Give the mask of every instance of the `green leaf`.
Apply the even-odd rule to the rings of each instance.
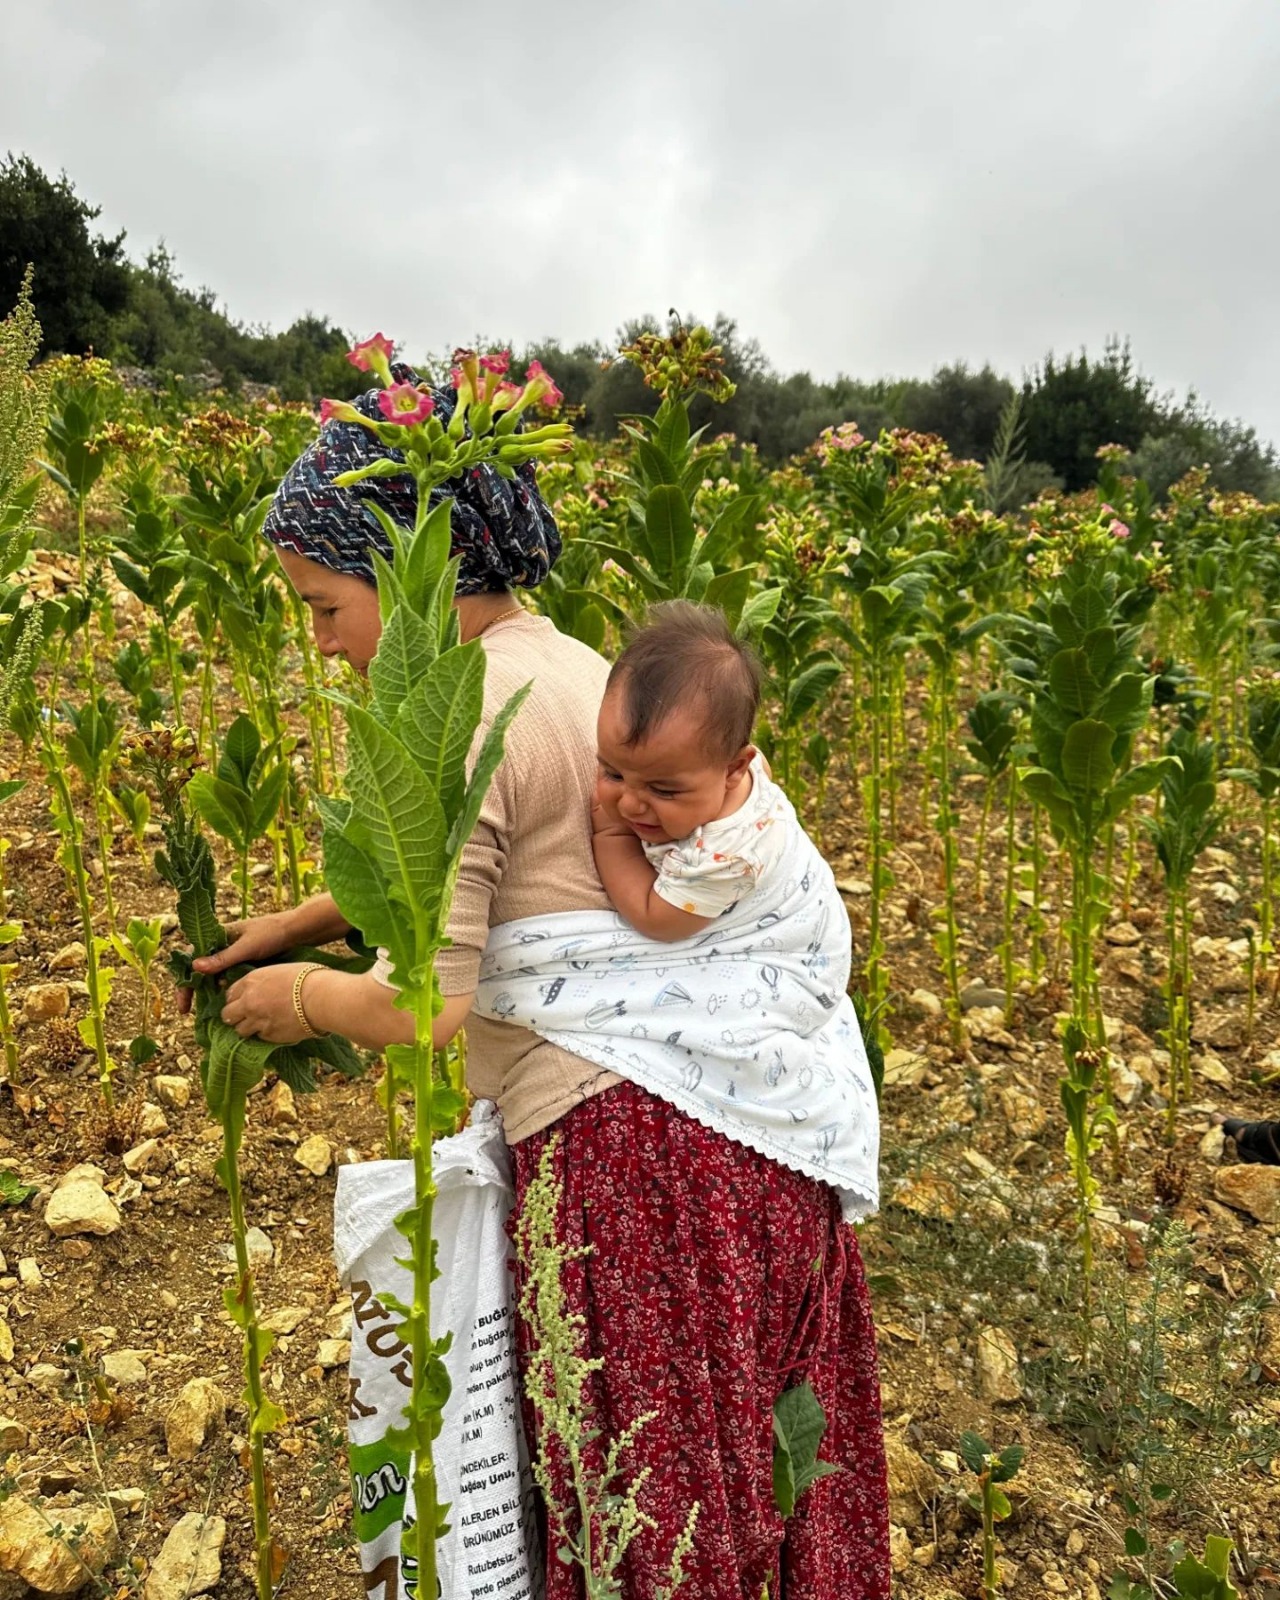
[[[386,880],[372,856],[352,841],[341,828],[332,827],[326,818],[324,835],[325,881],[343,916],[358,929],[369,944],[388,948],[394,952],[408,952],[412,949],[413,925],[408,909],[392,903],[388,895]]]
[[[381,720],[389,727],[403,703],[431,667],[437,656],[434,638],[426,622],[405,604],[398,604],[383,628],[376,652],[369,666],[369,681]]]
[[[806,1382],[784,1392],[775,1402],[773,1416],[774,1447],[773,1476],[775,1504],[783,1517],[791,1516],[799,1499],[813,1482],[840,1469],[836,1464],[818,1460],[818,1450],[826,1428],[825,1413],[810,1384]]]
[[[718,608],[723,612],[731,629],[737,629],[745,607],[748,601],[753,581],[753,572],[749,569],[744,568],[712,576],[701,598],[701,603]]]
[[[690,422],[687,403],[677,400],[664,400],[655,419],[654,441],[667,457],[673,461],[679,460],[687,451],[690,440]]]
[[[417,761],[437,795],[446,818],[457,814],[465,786],[465,762],[484,711],[485,653],[478,638],[464,646],[441,654],[421,676],[401,706],[394,730]]]
[[[1085,634],[1103,627],[1109,620],[1110,608],[1103,592],[1092,584],[1086,584],[1071,598],[1070,607],[1072,616]]]
[[[280,811],[289,775],[289,768],[283,763],[279,763],[262,776],[252,802],[252,814],[250,822],[250,840],[263,837]]]
[[[247,1094],[261,1079],[275,1047],[259,1038],[243,1039],[230,1027],[214,1017],[211,1021],[205,1094],[211,1112],[223,1124],[226,1145],[235,1148],[242,1136]]]
[[[789,722],[796,723],[821,702],[828,692],[841,678],[844,669],[837,660],[817,660],[807,667],[791,682],[786,697],[786,715]]]
[[[695,529],[686,498],[678,486],[660,485],[649,492],[645,512],[645,529],[655,570],[674,590],[682,587],[681,580],[694,545]]]
[[[1149,1547],[1147,1541],[1137,1528],[1130,1526],[1125,1529],[1124,1536],[1124,1547],[1127,1556],[1137,1559],[1146,1555]]]
[[[192,778],[187,791],[199,815],[221,836],[239,847],[249,842],[253,832],[253,820],[248,797],[225,781],[206,772],[198,772]]]
[[[1071,789],[1093,800],[1100,800],[1114,776],[1115,767],[1112,757],[1112,746],[1115,737],[1114,730],[1103,722],[1086,718],[1072,725],[1064,738],[1061,757],[1063,778]]]
[[[14,1170],[0,1167],[0,1205],[11,1206],[20,1206],[37,1192],[37,1186],[22,1184]]]
[[[223,748],[224,759],[229,762],[241,787],[248,788],[261,748],[261,738],[255,723],[247,716],[242,714],[237,716],[228,729]],[[220,774],[229,782],[235,781],[230,774],[222,773],[220,764]]]
[[[992,1487],[989,1492],[989,1496],[993,1521],[999,1522],[1007,1519],[1011,1514],[1012,1507],[1008,1497],[1000,1488]]]
[[[1050,688],[1059,706],[1077,717],[1089,716],[1101,689],[1090,671],[1086,654],[1080,647],[1059,651],[1049,662],[1048,679]]]
[[[967,1430],[962,1433],[959,1443],[959,1452],[969,1470],[980,1477],[987,1469],[987,1460],[991,1453],[986,1441],[974,1431]]]
[[[782,588],[775,587],[762,590],[751,598],[743,609],[736,631],[739,637],[750,638],[757,634],[772,622],[777,613],[782,597]]]
[[[637,458],[646,480],[652,485],[679,486],[679,473],[665,452],[659,447],[647,440],[640,440],[637,444]]]
[[[473,832],[494,774],[503,757],[506,732],[532,687],[531,682],[518,690],[499,711],[485,737],[475,763],[461,809],[456,815],[448,835],[447,852],[451,890],[462,851]]]
[[[392,897],[417,914],[433,918],[440,899],[446,863],[445,822],[437,796],[398,739],[361,708],[352,705],[347,714],[350,734],[347,786],[355,814],[367,835],[374,859],[389,881]]]

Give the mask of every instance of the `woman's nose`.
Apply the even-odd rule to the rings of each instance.
[[[342,654],[341,647],[335,634],[317,620],[313,628],[313,632],[317,647],[321,655],[327,658]]]

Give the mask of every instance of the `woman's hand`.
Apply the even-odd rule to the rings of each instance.
[[[274,1044],[294,1044],[309,1037],[296,1013],[293,1002],[293,985],[304,963],[287,963],[258,968],[237,981],[227,990],[221,1014],[222,1020],[233,1028],[242,1038],[257,1037]],[[303,1001],[305,1009],[305,983]]]
[[[202,975],[215,977],[238,964],[255,965],[272,959],[298,943],[289,913],[271,913],[263,916],[224,924],[230,941],[224,949],[212,955],[195,959],[192,964],[194,970]],[[178,991],[178,1011],[187,1015],[192,1005],[192,990],[184,988]]]

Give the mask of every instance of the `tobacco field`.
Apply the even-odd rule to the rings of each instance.
[[[860,1230],[877,1309],[890,1454],[895,1590],[904,1597],[1229,1595],[1190,1570],[1230,1540],[1230,1584],[1253,1600],[1280,1598],[1280,1168],[1240,1162],[1217,1117],[1266,1118],[1279,1105],[1280,510],[1189,473],[1158,503],[1118,449],[1099,451],[1095,488],[1022,502],[1016,404],[986,465],[955,459],[937,436],[840,426],[778,469],[714,427],[690,432],[688,399],[723,392],[710,340],[682,329],[634,350],[664,409],[602,450],[541,419],[524,437],[566,545],[548,583],[524,601],[608,656],[648,603],[681,595],[719,605],[752,636],[767,669],[759,742],[836,872],[854,927],[855,981],[867,1033],[882,1051],[882,1213]],[[202,1087],[202,1045],[176,1006],[172,960],[192,947],[174,883],[207,877],[213,923],[288,906],[325,885],[321,808],[341,798],[349,737],[338,695],[362,706],[365,691],[341,661],[324,660],[259,528],[274,487],[320,423],[309,406],[127,387],[104,361],[64,358],[37,368],[22,306],[4,323],[0,356],[0,1598],[35,1593],[291,1595],[327,1600],[360,1592],[345,1453],[351,1311],[331,1262],[334,1174],[343,1164],[407,1152],[414,1111],[405,1069],[340,1049],[261,1061],[220,1104]],[[182,1538],[202,1540],[199,1584],[180,1563]]]

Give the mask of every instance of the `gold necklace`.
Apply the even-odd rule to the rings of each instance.
[[[517,605],[492,618],[479,630],[475,637],[479,637],[486,633],[500,622],[525,613],[523,605]]]

